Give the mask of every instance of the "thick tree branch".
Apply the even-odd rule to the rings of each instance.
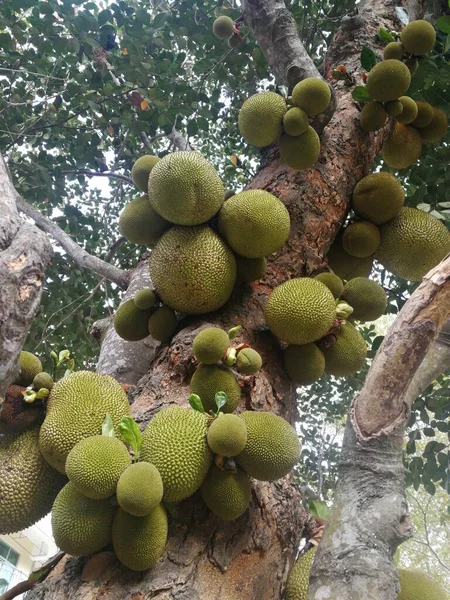
[[[7,248],[16,234],[20,226],[21,222],[16,206],[14,190],[10,180],[8,169],[1,155],[0,156],[0,204],[1,208],[0,215],[0,251]]]

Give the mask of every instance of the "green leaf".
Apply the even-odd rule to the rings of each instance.
[[[199,411],[197,412],[205,413],[205,411],[200,397],[196,394],[191,394],[189,397],[189,403],[194,410]]]
[[[222,391],[220,391],[215,394],[215,401],[218,411],[225,405],[228,399],[226,393]]]
[[[372,351],[375,352],[378,350],[382,343],[384,339],[384,336],[378,336],[373,340],[372,347]]]
[[[378,32],[378,36],[382,41],[391,42],[395,41],[394,37],[391,34],[388,30],[382,27],[383,28],[380,28]]]
[[[314,500],[311,500],[308,505],[308,509],[313,516],[326,520],[331,513],[331,509],[323,502],[318,501]]]
[[[70,355],[70,351],[67,349],[60,351],[58,358],[58,362],[61,363],[64,359]]]
[[[197,134],[198,128],[197,124],[195,120],[191,119],[188,124],[187,127],[187,133],[189,136]]]
[[[102,425],[102,435],[104,436],[111,437],[115,437],[114,427],[112,419],[110,414],[108,412],[105,417],[104,421]]]
[[[121,421],[119,425],[119,429],[120,433],[125,440],[133,450],[134,454],[137,455],[141,449],[142,443],[142,434],[137,424],[132,417],[126,416]]]
[[[243,327],[239,325],[232,328],[228,331],[228,336],[230,340],[232,340],[236,338],[242,328]]]
[[[360,102],[368,102],[372,100],[372,99],[366,87],[367,86],[355,86],[355,87],[352,92],[352,97],[355,101]]]
[[[450,16],[442,16],[437,19],[436,23],[437,29],[443,33],[450,34]]]
[[[377,57],[374,51],[367,46],[363,46],[361,51],[360,60],[362,68],[368,72],[376,65],[377,61]]]

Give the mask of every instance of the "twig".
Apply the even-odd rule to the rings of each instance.
[[[68,174],[83,175],[88,177],[92,177],[97,176],[102,177],[106,177],[119,179],[128,183],[131,185],[134,185],[132,178],[121,174],[117,174],[110,171],[98,172],[100,171],[93,171],[83,169],[79,170],[64,170],[60,173],[64,175]],[[50,175],[55,175],[55,171],[50,171]]]
[[[33,571],[28,579],[19,583],[15,586],[0,596],[0,600],[12,600],[18,596],[30,590],[38,583],[44,581],[49,574],[65,555],[62,551],[53,557],[40,568],[35,571]]]
[[[126,238],[122,236],[117,239],[110,247],[104,258],[105,261],[109,263],[115,255],[118,250],[122,245],[126,243]]]

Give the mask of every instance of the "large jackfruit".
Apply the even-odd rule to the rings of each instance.
[[[342,246],[347,253],[358,258],[365,258],[374,254],[380,245],[380,233],[378,227],[369,221],[356,221],[347,226],[343,231],[342,242]]]
[[[401,61],[393,59],[387,59],[375,65],[369,72],[366,83],[368,91],[373,100],[384,102],[395,100],[404,95],[409,87],[411,82],[411,75],[409,69]]]
[[[251,495],[251,487],[248,475],[239,468],[234,472],[225,470],[221,470],[213,464],[207,476],[200,489],[201,495],[208,508],[217,516],[221,519],[227,521],[233,520],[242,515],[249,506]]]
[[[302,555],[295,563],[290,573],[286,588],[286,600],[307,600],[310,573],[316,552],[316,546]]]
[[[161,236],[172,224],[159,215],[151,205],[147,195],[144,195],[127,203],[119,216],[119,228],[122,235],[129,241],[138,245],[143,245],[149,248],[153,247]]]
[[[129,299],[121,304],[114,315],[114,319],[113,321],[115,330],[118,336],[127,341],[138,341],[148,337],[149,333],[148,326],[148,321],[152,313],[150,309],[144,310],[138,308],[133,299]]]
[[[352,318],[361,321],[372,321],[378,319],[385,311],[387,303],[386,293],[381,285],[376,282],[363,277],[359,277],[353,279],[346,284],[343,291],[342,297],[353,309]]]
[[[343,282],[342,282],[341,278],[334,274],[329,272],[323,272],[313,278],[318,280],[329,288],[333,295],[336,300],[341,296],[344,286]]]
[[[301,109],[296,107],[292,107],[284,116],[283,121],[283,126],[284,132],[291,136],[297,136],[305,133],[308,128],[309,124],[309,120],[307,114]]]
[[[398,600],[450,600],[450,597],[441,585],[430,577],[423,571],[412,567],[411,569],[399,569],[400,592],[398,596]]]
[[[405,192],[399,180],[392,175],[386,172],[381,172],[370,174],[359,181],[353,190],[352,207],[356,214],[378,225],[393,219],[403,206],[405,197]]]
[[[309,125],[306,132],[298,136],[291,136],[284,133],[280,138],[279,143],[280,155],[283,162],[293,169],[302,170],[310,168],[314,165],[318,158],[320,153],[320,138],[314,129]]]
[[[379,102],[371,101],[364,106],[360,114],[360,124],[363,131],[368,132],[377,131],[383,127],[387,118],[387,114],[383,104]]]
[[[191,393],[196,394],[201,398],[205,411],[211,411],[215,412],[217,408],[215,401],[215,396],[217,392],[222,391],[226,393],[227,397],[227,401],[221,410],[226,413],[233,412],[239,404],[241,392],[239,384],[232,370],[222,364],[200,364],[192,377],[190,384]]]
[[[163,495],[163,484],[161,476],[155,466],[147,462],[138,462],[133,464],[124,470],[119,479],[117,486],[117,500],[120,507],[126,512],[135,516],[147,516],[161,503]]]
[[[230,343],[229,335],[223,330],[217,327],[208,327],[196,335],[193,341],[193,353],[198,362],[209,364],[214,364],[220,361],[225,355]]]
[[[434,27],[428,22],[424,20],[418,20],[408,23],[401,33],[400,39],[402,44],[407,52],[415,56],[421,56],[429,52],[433,49],[436,39],[436,33]]]
[[[282,132],[282,126],[283,118],[287,110],[285,100],[279,95],[273,92],[268,91],[255,94],[246,100],[242,106],[239,113],[238,122],[240,132],[247,143],[259,147],[264,147],[273,143],[278,139]]]
[[[175,312],[170,308],[166,306],[161,306],[152,313],[148,321],[148,330],[150,334],[156,341],[167,342],[172,338],[176,331],[177,327],[177,320]]]
[[[42,364],[39,358],[33,354],[29,352],[25,351],[21,351],[19,357],[19,367],[20,371],[13,383],[19,385],[25,386],[26,387],[32,384],[34,377],[38,374],[42,372]]]
[[[423,100],[417,100],[416,105],[418,110],[417,115],[413,122],[410,124],[414,127],[418,128],[422,128],[427,126],[431,123],[433,116],[433,109],[432,105],[427,102]]]
[[[323,375],[325,368],[325,360],[323,352],[313,343],[302,345],[289,345],[283,352],[284,363],[286,371],[290,379],[299,385],[309,385],[313,383]]]
[[[351,323],[347,322],[342,324],[335,344],[328,348],[323,348],[323,353],[325,357],[325,372],[338,377],[346,377],[352,375],[361,369],[364,364],[367,351],[366,343],[364,339],[357,329]]]
[[[433,107],[433,116],[431,122],[426,126],[418,130],[423,141],[428,142],[433,142],[437,141],[443,137],[446,133],[448,128],[448,119],[446,114],[443,110],[439,109]]]
[[[382,156],[384,161],[391,167],[395,169],[401,169],[409,167],[417,161],[421,155],[422,149],[422,139],[420,134],[415,128],[408,125],[404,125],[397,122],[390,136],[385,139],[382,148]]]
[[[369,276],[373,265],[373,257],[371,256],[361,259],[350,255],[342,248],[342,237],[340,234],[332,244],[327,254],[328,265],[333,272],[342,279],[349,280],[355,277],[364,276]]]
[[[292,101],[295,106],[303,110],[310,118],[326,110],[331,100],[331,91],[329,86],[323,79],[319,78],[309,77],[296,84],[292,92]]]
[[[209,427],[207,435],[208,445],[214,453],[221,456],[230,457],[236,456],[244,450],[247,440],[247,432],[245,424],[237,415],[231,414],[219,414],[213,421]]]

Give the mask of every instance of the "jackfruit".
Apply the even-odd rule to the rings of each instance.
[[[450,598],[448,594],[441,585],[430,577],[422,570],[410,568],[411,569],[399,569],[398,571],[400,586],[400,592],[398,596],[398,600],[447,600]]]
[[[345,322],[341,327],[336,342],[333,346],[322,349],[325,359],[325,372],[338,377],[346,377],[352,375],[361,369],[364,364],[367,352],[366,342],[358,330],[350,322]]]
[[[261,368],[262,364],[262,358],[258,352],[251,348],[244,348],[238,352],[236,360],[235,366],[238,372],[244,375],[253,375]]]
[[[247,431],[245,423],[237,415],[231,414],[220,414],[213,421],[209,427],[207,435],[207,441],[211,451],[218,455],[228,457],[233,457],[238,455],[244,450],[247,440]]]
[[[333,272],[342,279],[347,280],[360,276],[369,276],[373,265],[373,258],[372,256],[362,259],[354,257],[345,252],[342,246],[342,236],[338,236],[331,246],[327,254],[328,265]]]
[[[316,552],[316,547],[314,547],[298,558],[290,573],[285,592],[286,594],[286,600],[307,600],[310,573]]]
[[[65,478],[51,467],[44,459],[39,450],[38,444],[39,428],[35,424],[31,429],[18,434],[7,433],[0,437],[0,534],[10,534],[25,529],[41,519],[50,511],[55,497],[66,482]]]
[[[207,444],[206,438],[208,423],[208,416],[197,411],[177,406],[170,406],[161,410],[151,420],[144,432],[139,460],[152,463],[158,470],[162,478],[164,491],[164,500],[168,502],[177,502],[192,495],[201,486],[211,464],[213,456]]]
[[[124,470],[119,479],[117,486],[117,500],[120,507],[126,512],[134,516],[140,517],[149,515],[162,501],[163,493],[163,484],[161,476],[157,469],[154,465],[147,462],[138,462],[133,464]]]
[[[415,57],[411,56],[405,62],[405,64],[408,68],[412,76],[415,74],[418,68],[418,61]]]
[[[221,470],[213,464],[207,476],[200,489],[201,495],[206,505],[216,516],[225,521],[233,520],[242,515],[249,506],[251,495],[251,487],[248,475],[239,468],[234,472],[225,470]]]
[[[148,179],[151,171],[158,161],[160,160],[159,157],[152,155],[146,155],[137,159],[133,165],[131,172],[131,176],[136,186],[141,190],[147,194],[148,188]]]
[[[332,293],[335,299],[339,298],[341,296],[344,286],[342,280],[336,275],[332,273],[326,272],[313,277],[328,287]]]
[[[287,110],[284,98],[273,92],[268,91],[255,94],[246,100],[243,104],[239,112],[238,123],[240,132],[246,142],[257,147],[264,147],[273,143],[278,139],[282,132],[282,126],[283,118]]]
[[[234,31],[234,22],[229,16],[222,15],[215,19],[213,23],[213,33],[218,39],[223,40],[229,38],[233,35]]]
[[[290,219],[288,211],[284,205],[278,198],[263,190],[249,190],[237,194],[225,202],[219,214],[218,226],[219,232],[235,253],[247,258],[261,258],[279,250],[288,239],[290,227]]]
[[[114,315],[114,327],[118,336],[127,341],[138,341],[148,337],[149,333],[148,328],[148,321],[151,314],[151,310],[142,310],[138,308],[133,300],[127,300],[121,304]]]
[[[173,227],[162,237],[152,252],[150,258],[150,271],[151,279],[159,296],[165,304],[174,310],[188,314],[197,314],[215,311],[225,304],[230,297],[236,278],[236,263],[233,253],[223,240],[213,230],[206,226],[195,227]]]
[[[287,111],[283,118],[283,128],[285,133],[291,136],[298,136],[306,132],[308,128],[309,124],[309,120],[307,115],[301,108],[293,107]]]
[[[286,134],[282,134],[279,141],[280,156],[283,162],[293,169],[302,170],[310,168],[314,165],[318,158],[320,153],[320,138],[314,129],[309,125],[307,131],[301,135],[293,137]]]
[[[393,59],[387,59],[375,65],[370,71],[367,78],[366,86],[369,93],[373,100],[384,102],[395,100],[404,95],[411,83],[411,75],[409,69],[401,61]]]
[[[318,340],[328,332],[332,325],[336,316],[334,296],[324,284],[317,280],[308,278],[295,278],[275,287],[268,299],[265,309],[265,315],[266,321],[273,334],[281,340],[291,344],[306,344]]]
[[[219,364],[215,365],[200,364],[197,368],[192,377],[190,384],[191,393],[196,394],[200,397],[206,412],[211,411],[216,412],[217,408],[215,401],[215,396],[217,392],[222,391],[226,393],[227,397],[227,403],[223,406],[221,410],[226,413],[233,412],[239,404],[241,390],[235,375],[228,367]]]
[[[418,20],[408,23],[401,33],[400,38],[405,50],[409,53],[415,56],[421,56],[428,53],[433,49],[436,39],[436,33],[434,28],[431,24],[424,20]]]
[[[416,102],[411,98],[407,96],[401,96],[398,100],[402,103],[403,109],[401,114],[397,116],[397,121],[403,124],[411,124],[418,115],[418,108]]]
[[[168,342],[173,336],[177,328],[177,319],[174,311],[170,308],[166,306],[162,306],[152,313],[148,321],[148,330],[151,336],[154,339],[161,342]]]
[[[42,372],[42,364],[38,357],[31,353],[26,351],[21,351],[19,358],[19,367],[20,371],[13,383],[19,385],[25,386],[26,387],[32,384],[35,376]]]
[[[109,499],[95,500],[86,497],[79,492],[71,482],[68,482],[59,493],[53,505],[51,518],[53,537],[58,548],[64,552],[75,556],[88,555],[98,551],[111,542],[111,529],[116,508]]]
[[[229,48],[235,48],[241,43],[241,39],[239,35],[235,34],[233,34],[230,38],[229,36],[227,43]]]
[[[290,345],[283,351],[284,365],[287,373],[290,379],[299,385],[309,385],[313,383],[323,375],[325,368],[325,360],[323,352],[313,343],[302,345]]]
[[[360,114],[360,124],[363,131],[368,132],[376,131],[382,128],[386,122],[387,116],[385,109],[382,103],[373,101],[371,101],[364,106]]]
[[[404,50],[403,45],[399,42],[391,42],[384,48],[383,57],[384,60],[391,59],[401,60],[404,54]]]
[[[409,167],[416,162],[421,155],[422,149],[422,142],[421,137],[416,129],[408,125],[404,125],[397,122],[390,136],[384,140],[382,148],[382,156],[384,161],[391,167],[395,169],[401,169]]]
[[[423,128],[429,125],[433,118],[433,109],[432,105],[427,102],[423,100],[417,100],[416,103],[418,109],[418,113],[411,125],[416,128]]]
[[[361,321],[372,321],[378,319],[385,311],[387,303],[387,298],[383,287],[376,282],[363,277],[359,277],[353,279],[346,284],[341,298],[346,301],[353,309],[352,318]]]
[[[54,384],[53,377],[52,379],[51,375],[45,372],[40,372],[34,377],[33,382],[33,386],[36,391],[42,388],[46,388],[50,391]]]
[[[261,279],[266,271],[266,259],[263,257],[254,259],[242,257],[236,254],[237,278],[239,280],[248,283]]]
[[[376,256],[377,260],[387,269],[397,276],[413,281],[420,281],[425,274],[442,260],[450,251],[450,235],[444,224],[433,216],[415,208],[402,208],[395,218],[381,227],[381,244]]]
[[[167,155],[159,161],[150,174],[148,189],[150,203],[157,212],[166,220],[179,225],[198,225],[206,222],[217,213],[224,201],[225,192],[222,181],[215,169],[199,152],[185,151],[179,151]]]
[[[230,341],[227,333],[223,330],[217,327],[210,327],[203,330],[198,334],[195,337],[193,341],[193,353],[198,362],[206,364],[213,364],[219,362],[224,356],[230,344]]]
[[[360,258],[364,258],[373,255],[379,247],[380,243],[380,235],[379,228],[374,224],[369,221],[356,221],[347,226],[343,231],[342,240],[343,249],[350,255]]]
[[[122,473],[131,463],[131,458],[126,447],[123,442],[116,438],[102,435],[96,435],[82,439],[72,448],[67,457],[65,468],[67,476],[76,489],[85,496],[92,499],[105,499],[115,494],[118,481]]]
[[[446,134],[448,126],[448,121],[446,113],[442,109],[433,108],[433,117],[431,123],[427,126],[418,130],[423,141],[428,142],[434,142],[439,140]]]
[[[395,100],[393,101],[387,102],[384,106],[386,113],[390,116],[398,117],[403,111],[403,105],[399,100]]]
[[[129,241],[135,244],[152,248],[161,236],[172,224],[161,217],[151,205],[147,195],[144,195],[127,203],[119,216],[119,225],[120,233]]]
[[[292,92],[292,101],[295,106],[303,110],[309,117],[313,117],[318,114],[324,112],[327,108],[331,99],[331,92],[330,88],[326,82],[319,78],[309,77],[296,84]]]
[[[154,292],[150,289],[142,289],[137,292],[133,299],[134,302],[137,308],[141,310],[148,310],[152,308],[156,303],[156,297]]]
[[[300,459],[300,444],[298,436],[294,428],[284,419],[269,412],[244,411],[240,416],[247,428],[247,442],[245,448],[237,457],[238,464],[247,472],[250,477],[265,481],[273,481],[283,477],[288,474]]]
[[[352,202],[352,207],[357,215],[379,225],[388,221],[395,217],[403,206],[405,197],[405,192],[399,180],[392,175],[386,172],[380,172],[366,176],[358,182],[353,191]]]
[[[121,385],[110,376],[86,371],[78,371],[64,377],[54,384],[47,402],[47,410],[45,419],[41,427],[39,437],[39,447],[45,459],[52,467],[65,474],[65,464],[67,455],[80,439],[99,434],[106,415],[109,413],[113,422],[115,433],[119,437],[119,424],[123,417],[130,415],[130,409],[126,395]]]

